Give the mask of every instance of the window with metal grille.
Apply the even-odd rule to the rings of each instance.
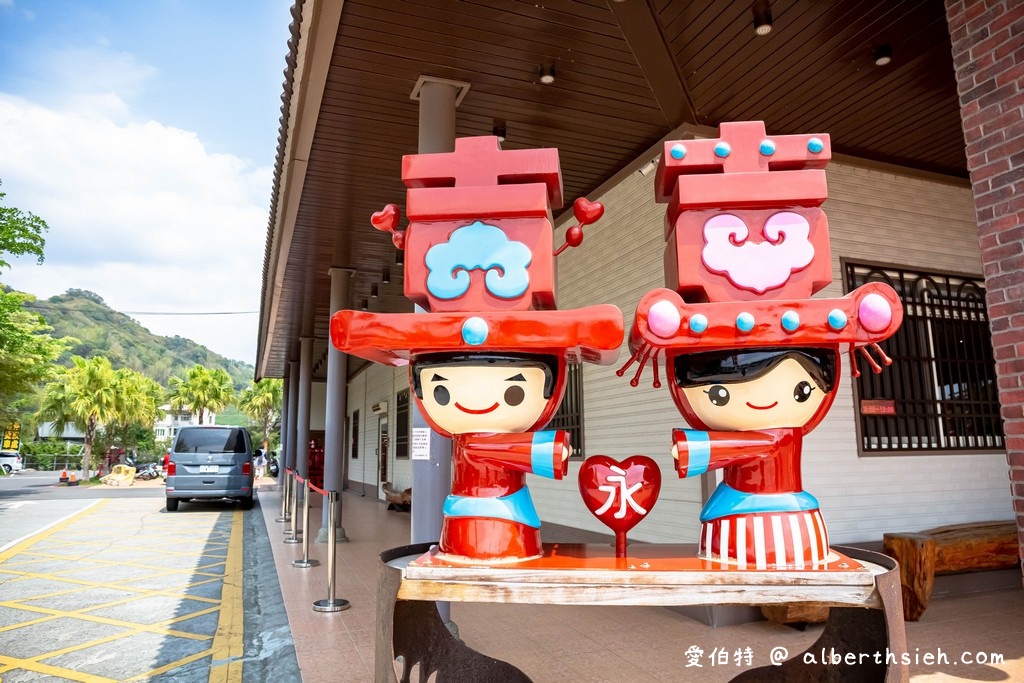
[[[547,428],[565,430],[570,433],[570,441],[574,450],[572,458],[583,458],[585,450],[583,431],[583,394],[582,365],[577,363],[567,365],[567,372],[566,389],[562,403]]]
[[[410,391],[407,389],[399,392],[396,396],[396,420],[397,422],[395,432],[395,457],[398,459],[409,459],[410,437]]]
[[[351,438],[351,459],[359,459],[359,444],[360,422],[360,417],[359,410],[355,410],[352,415],[351,420],[351,428],[350,432]]]
[[[894,362],[880,374],[873,373],[863,358],[858,359],[861,376],[855,380],[860,446],[864,455],[896,452],[989,451],[1005,448],[983,281],[975,277],[844,261],[846,291],[872,281],[885,282],[895,289],[904,304],[904,320],[898,332],[881,345]]]

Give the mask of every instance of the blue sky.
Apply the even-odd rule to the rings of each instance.
[[[119,311],[257,311],[288,34],[290,3],[285,0],[0,0],[0,176],[6,204],[37,214],[50,224],[44,266],[22,258],[0,276],[0,282],[44,298],[73,287],[93,290]],[[220,353],[249,362],[254,361],[257,315],[193,317],[133,315],[155,333],[190,337]]]

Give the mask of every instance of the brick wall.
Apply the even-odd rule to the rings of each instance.
[[[960,101],[968,167],[972,184],[984,270],[1006,439],[1011,489],[1020,539],[1024,547],[1024,181],[1024,50],[1024,4],[1016,0],[946,0],[946,9]]]

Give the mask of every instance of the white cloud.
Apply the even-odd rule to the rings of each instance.
[[[13,269],[0,275],[4,283],[44,298],[75,287],[96,292],[113,308],[124,311],[234,311],[258,309],[272,168],[256,166],[233,155],[208,153],[196,134],[151,121],[131,121],[128,107],[114,89],[102,92],[91,86],[60,105],[46,106],[0,92],[0,173],[7,204],[37,214],[49,223],[45,264],[39,267],[26,259],[12,261]],[[186,336],[230,358],[253,362],[255,356],[257,315],[213,317],[135,317],[155,333]],[[127,82],[146,77],[142,66]]]
[[[123,123],[130,119],[130,103],[140,98],[151,85],[158,83],[160,73],[158,69],[141,61],[130,53],[112,50],[108,40],[101,36],[93,38],[93,43],[85,46],[63,45],[37,55],[26,67],[33,86],[29,88],[38,102],[64,110],[79,112],[89,116],[104,116]]]

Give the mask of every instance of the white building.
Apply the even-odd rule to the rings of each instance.
[[[182,426],[199,425],[199,415],[191,412],[183,408],[173,412],[170,405],[164,405],[159,408],[165,415],[154,423],[154,435],[156,440],[174,439]],[[215,425],[216,414],[205,409],[203,424],[208,425]]]

